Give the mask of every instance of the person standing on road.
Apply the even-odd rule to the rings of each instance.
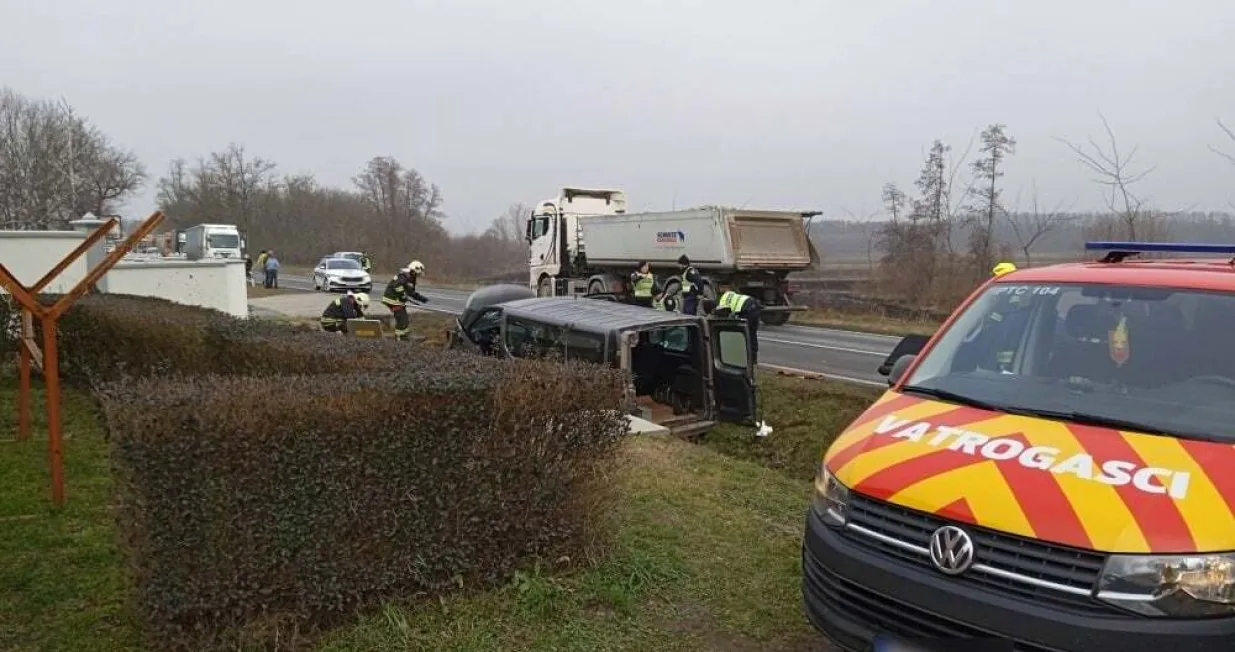
[[[256,270],[261,273],[265,274],[265,264],[268,257],[268,252],[264,249],[259,252],[259,253],[254,266]]]
[[[424,265],[419,261],[414,260],[406,267],[402,268],[399,272],[387,285],[381,300],[392,312],[395,322],[394,334],[397,340],[407,340],[410,332],[410,321],[406,304],[409,298],[420,303],[428,303],[428,299],[416,291],[417,280],[425,271]]]
[[[653,308],[654,298],[658,293],[655,275],[650,271],[650,264],[646,261],[639,261],[635,272],[631,274],[631,282],[635,305]]]
[[[736,292],[729,284],[721,284],[723,292],[712,314],[718,317],[734,317],[744,320],[747,324],[751,343],[752,363],[757,365],[758,351],[758,325],[760,320],[762,307],[754,297]]]
[[[680,269],[680,293],[682,297],[682,310],[684,314],[694,315],[698,314],[698,304],[703,288],[703,280],[699,272],[690,262],[688,256],[683,255],[678,258]]]
[[[362,269],[367,273],[371,273],[372,269],[372,264],[370,256],[365,252],[361,252],[360,262]]]
[[[250,255],[246,253],[244,257],[246,281],[251,286],[255,284],[252,274],[254,262]]]
[[[347,320],[364,318],[364,311],[368,309],[370,302],[369,296],[364,293],[353,294],[349,292],[343,296],[334,299],[323,312],[320,318],[320,323],[323,331],[330,332],[348,333]]]
[[[280,264],[275,254],[274,250],[270,250],[267,255],[264,266],[265,276],[265,288],[278,288],[278,273]]]

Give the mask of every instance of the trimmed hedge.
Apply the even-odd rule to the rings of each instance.
[[[160,300],[102,295],[87,297],[66,314],[59,325],[66,376],[92,383],[101,406],[114,469],[118,536],[129,573],[135,615],[152,648],[181,650],[290,647],[287,631],[313,632],[374,603],[501,581],[530,557],[583,558],[601,528],[612,485],[606,479],[617,443],[628,427],[620,413],[622,372],[585,364],[526,360],[504,361],[390,341],[357,340],[275,323],[237,319]],[[278,622],[277,639],[251,640],[269,622]]]

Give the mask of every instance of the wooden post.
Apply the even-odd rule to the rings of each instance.
[[[119,222],[111,218],[34,285],[28,288],[19,282],[4,265],[0,263],[0,285],[7,289],[23,308],[22,338],[20,351],[19,440],[29,437],[31,392],[30,381],[30,367],[36,364],[40,367],[45,379],[48,418],[49,460],[52,484],[51,492],[54,504],[59,508],[65,504],[62,429],[60,405],[61,393],[56,332],[58,319],[74,302],[88,291],[138,242],[160,224],[164,218],[163,212],[155,212],[130,236],[74,286],[72,290],[51,306],[44,306],[37,301],[36,293],[48,285],[74,261],[83,254]],[[33,317],[41,321],[43,351],[38,351],[33,332]]]
[[[33,319],[29,310],[23,308],[21,316],[21,339],[19,343],[19,388],[18,397],[19,427],[17,441],[25,441],[29,439],[31,432],[31,377],[32,355],[27,343],[29,339],[33,337]]]
[[[120,222],[113,216],[87,237],[71,252],[30,288],[30,292],[35,295],[39,293],[74,262],[84,254],[100,240],[113,228]]]
[[[60,401],[60,384],[56,335],[56,324],[54,319],[42,321],[43,335],[44,374],[48,417],[49,445],[49,458],[51,470],[52,494],[53,503],[58,507],[64,506],[65,498]]]

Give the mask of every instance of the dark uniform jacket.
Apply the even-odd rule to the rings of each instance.
[[[416,275],[400,272],[386,287],[382,297],[382,302],[391,305],[403,305],[409,297],[420,303],[428,303],[428,299],[416,291]]]
[[[345,321],[352,319],[361,319],[364,315],[359,305],[353,296],[349,296],[338,297],[326,307],[322,314],[323,320]]]

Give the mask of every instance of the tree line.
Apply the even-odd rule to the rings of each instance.
[[[528,210],[521,205],[513,206],[481,233],[454,236],[446,228],[442,190],[417,171],[388,156],[375,156],[356,174],[348,188],[336,188],[320,183],[311,175],[282,175],[271,160],[250,155],[241,144],[233,144],[191,162],[175,159],[155,182],[159,207],[167,214],[167,227],[182,228],[204,222],[234,223],[246,233],[251,250],[275,248],[284,264],[309,264],[336,250],[364,250],[372,255],[379,271],[389,272],[415,258],[423,261],[435,278],[478,279],[525,269],[527,257],[522,224]],[[113,215],[151,180],[133,151],[115,145],[102,131],[65,102],[27,97],[4,87],[0,91],[0,230],[43,230],[68,228],[68,223],[90,211],[99,216]]]
[[[174,228],[205,222],[235,223],[246,232],[250,249],[275,248],[285,263],[308,264],[334,250],[365,250],[374,256],[380,271],[389,271],[413,258],[424,261],[435,277],[471,279],[521,271],[527,264],[522,225],[530,209],[516,203],[480,233],[453,236],[447,229],[442,190],[417,171],[388,156],[373,157],[344,188],[327,186],[310,175],[282,175],[273,161],[250,155],[241,144],[233,144],[192,161],[174,160],[156,182],[158,202]],[[954,301],[987,274],[995,260],[1014,256],[1030,263],[1039,245],[1080,224],[1091,238],[1165,239],[1179,214],[1152,207],[1137,193],[1137,184],[1155,169],[1135,162],[1136,148],[1123,149],[1103,116],[1103,137],[1081,143],[1059,140],[1100,187],[1107,211],[1081,219],[1062,205],[1041,206],[1035,187],[1025,209],[1019,200],[1010,211],[1002,191],[1005,162],[1016,153],[1016,142],[1003,124],[990,124],[958,155],[940,139],[932,142],[911,192],[892,182],[885,185],[880,196],[887,218],[867,242],[867,255],[877,269],[882,293],[913,302],[937,305]],[[134,152],[119,146],[65,102],[30,98],[8,89],[0,89],[0,229],[59,229],[86,212],[109,216],[144,187],[150,178]],[[1225,145],[1210,145],[1215,154],[1235,165],[1235,131],[1219,120],[1219,133]]]
[[[528,259],[521,229],[510,229],[508,216],[498,217],[482,234],[452,235],[444,225],[443,196],[440,188],[417,171],[388,156],[375,156],[352,179],[351,188],[336,188],[321,184],[311,175],[281,175],[272,161],[249,155],[240,144],[235,144],[190,163],[182,159],[174,160],[158,182],[158,204],[175,228],[213,222],[233,223],[246,234],[249,250],[274,249],[284,264],[311,264],[333,251],[365,251],[373,257],[377,270],[391,272],[415,258],[425,263],[431,277],[442,279],[479,279],[524,268]]]
[[[922,308],[951,308],[988,274],[998,260],[1019,260],[1032,265],[1036,247],[1058,231],[1080,228],[1085,239],[1118,240],[1166,240],[1175,221],[1193,214],[1189,211],[1167,211],[1150,205],[1137,191],[1137,185],[1156,169],[1136,162],[1137,147],[1122,148],[1106,118],[1099,113],[1103,128],[1102,142],[1092,136],[1082,143],[1056,139],[1072,154],[1082,170],[1091,175],[1100,190],[1106,211],[1079,215],[1061,204],[1042,206],[1034,183],[1026,209],[1018,199],[1014,210],[1007,207],[1002,186],[1005,162],[1016,153],[1016,141],[1003,123],[986,126],[959,156],[942,140],[935,140],[927,151],[911,196],[893,181],[882,188],[881,201],[886,219],[871,233],[867,248],[880,294]],[[1210,146],[1212,151],[1235,165],[1235,155],[1220,147]],[[1218,120],[1219,131],[1235,146],[1235,132]]]

